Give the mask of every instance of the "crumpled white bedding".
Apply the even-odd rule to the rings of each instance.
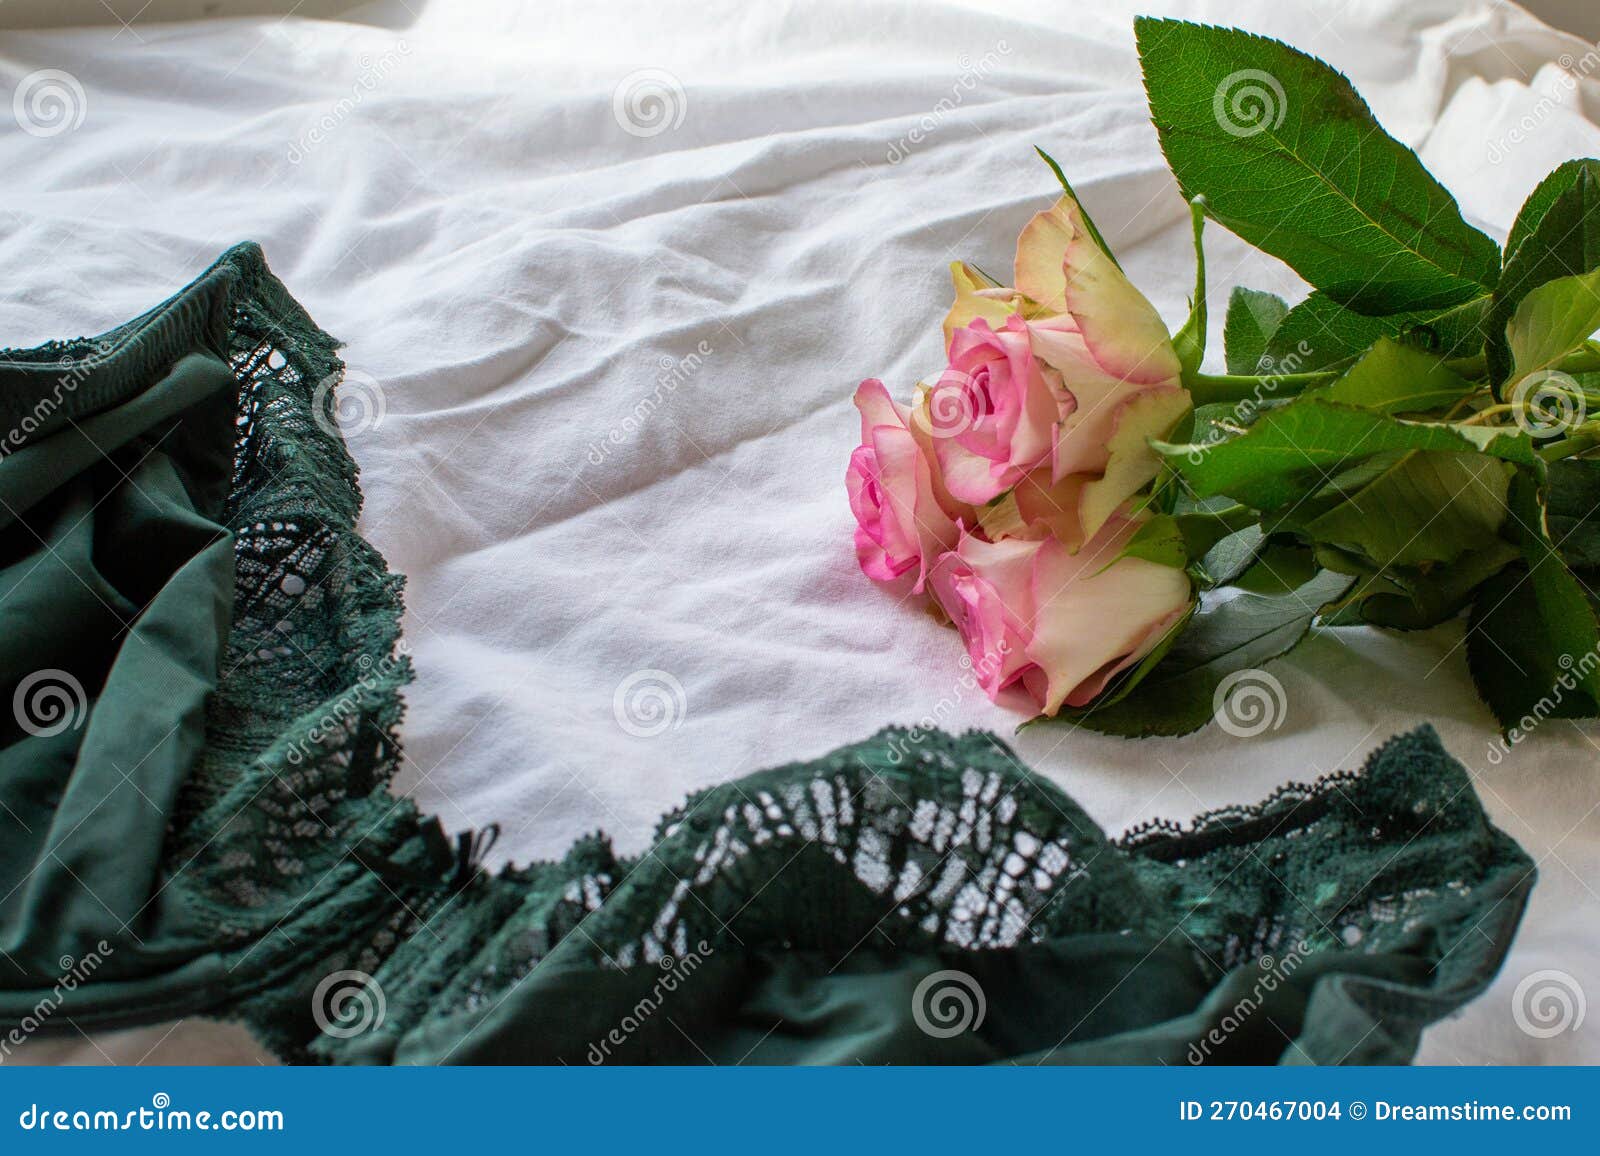
[[[316,320],[347,342],[351,396],[381,402],[382,421],[351,434],[367,497],[364,530],[408,581],[406,626],[419,676],[407,699],[405,789],[452,828],[501,823],[496,857],[550,856],[598,826],[629,851],[646,848],[655,819],[693,789],[926,717],[1008,733],[1018,720],[961,683],[956,637],[856,572],[842,474],[857,431],[849,394],[862,376],[882,376],[898,394],[938,364],[951,258],[1005,270],[1018,228],[1055,189],[1032,145],[1059,157],[1136,281],[1176,325],[1192,275],[1185,214],[1146,120],[1129,25],[1135,9],[1240,25],[1289,40],[1347,70],[1390,130],[1415,145],[1472,216],[1503,235],[1525,193],[1560,160],[1600,152],[1600,97],[1587,47],[1503,3],[1415,0],[1107,3],[1092,5],[656,2],[623,17],[584,1],[517,5],[431,1],[405,26],[380,9],[365,24],[259,20],[15,35],[0,41],[4,94],[37,69],[65,69],[83,84],[83,123],[50,138],[0,126],[6,193],[0,208],[1,343],[17,346],[119,323],[190,279],[231,242],[251,237]],[[1282,727],[1248,740],[1220,732],[1136,743],[1041,727],[1014,740],[1025,759],[1076,796],[1107,829],[1259,798],[1281,783],[1352,765],[1388,734],[1430,719],[1469,768],[1494,818],[1539,860],[1542,876],[1516,949],[1494,990],[1425,1037],[1424,1062],[1600,1062],[1600,1022],[1541,1039],[1519,1029],[1512,998],[1524,976],[1553,968],[1600,996],[1600,729],[1552,721],[1495,765],[1486,756],[1495,729],[1468,686],[1458,626],[1418,636],[1323,635],[1272,669],[1287,691]],[[33,1059],[182,1061],[247,1057],[239,1042],[186,1026],[29,1049]],[[1296,277],[1214,228],[1208,231],[1214,319],[1236,283],[1300,294]],[[671,725],[650,737],[651,716],[615,716],[617,689],[639,672],[665,688]]]

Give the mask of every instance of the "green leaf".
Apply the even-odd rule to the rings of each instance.
[[[1255,668],[1293,648],[1306,634],[1321,607],[1351,584],[1348,577],[1323,571],[1297,589],[1273,596],[1234,590],[1204,595],[1201,606],[1174,640],[1169,651],[1131,691],[1118,700],[1061,712],[1055,721],[1078,725],[1103,733],[1124,736],[1181,735],[1198,729],[1213,719],[1215,694],[1223,679],[1233,672]]]
[[[1198,498],[1224,494],[1256,510],[1278,511],[1317,490],[1340,468],[1388,451],[1478,452],[1538,468],[1540,464],[1531,439],[1517,430],[1403,421],[1369,411],[1304,397],[1284,407],[1265,412],[1245,433],[1211,444],[1174,445],[1161,442],[1151,443]]]
[[[1269,340],[1259,366],[1261,372],[1310,372],[1342,364],[1362,354],[1380,337],[1396,336],[1408,326],[1427,314],[1420,312],[1401,313],[1385,317],[1365,315],[1351,311],[1321,292],[1314,292],[1290,310]]]
[[[1489,317],[1487,349],[1492,381],[1504,381],[1513,368],[1505,330],[1518,305],[1532,289],[1556,279],[1585,273],[1600,266],[1600,161],[1584,160],[1567,163],[1545,178],[1523,206],[1508,242],[1506,264],[1495,292]]]
[[[1176,519],[1169,514],[1158,514],[1145,521],[1128,541],[1119,557],[1135,557],[1179,569],[1185,568],[1190,560],[1184,535]]]
[[[1552,280],[1529,291],[1517,307],[1507,328],[1507,340],[1513,364],[1512,380],[1520,382],[1535,373],[1554,368],[1567,355],[1581,348],[1600,326],[1600,267],[1588,273]]]
[[[1546,511],[1546,522],[1549,535],[1570,569],[1581,570],[1600,570],[1600,461],[1567,459],[1550,464]]]
[[[1534,480],[1520,474],[1512,485],[1511,506],[1524,560],[1502,571],[1482,586],[1473,607],[1466,647],[1472,679],[1504,730],[1529,729],[1545,718],[1588,718],[1600,713],[1600,627],[1586,591],[1550,545]]]
[[[1175,520],[1183,536],[1190,563],[1189,570],[1200,586],[1207,589],[1234,582],[1256,558],[1265,539],[1257,513],[1225,498],[1213,498],[1196,501],[1181,493],[1174,495]],[[1180,492],[1182,487],[1174,483],[1173,489]]]
[[[1480,294],[1495,284],[1500,262],[1496,243],[1464,221],[1452,196],[1429,174],[1411,150],[1384,133],[1348,79],[1328,66],[1277,41],[1231,29],[1141,17],[1134,24],[1152,117],[1168,162],[1186,198],[1205,196],[1212,217],[1255,246],[1277,256],[1334,299],[1372,314],[1449,305]]]
[[[1507,266],[1514,260],[1522,242],[1527,239],[1541,222],[1549,209],[1560,196],[1575,184],[1586,170],[1600,175],[1600,162],[1590,158],[1581,158],[1565,162],[1546,176],[1525,200],[1509,232],[1504,249]]]
[[[1041,148],[1035,145],[1035,151],[1051,170],[1066,194],[1078,207],[1081,218],[1092,239],[1105,255],[1120,269],[1120,264],[1092,218],[1087,208],[1076,193],[1058,162]]]
[[[1441,358],[1474,355],[1483,342],[1483,323],[1491,299],[1486,293],[1446,309],[1405,311],[1382,316],[1371,316],[1349,310],[1323,293],[1314,292],[1292,309],[1271,337],[1259,368],[1261,372],[1308,372],[1341,365],[1368,350],[1379,338],[1390,337]]]
[[[1311,549],[1299,543],[1269,537],[1253,559],[1251,565],[1237,577],[1236,584],[1240,589],[1256,594],[1269,595],[1282,595],[1302,587],[1312,580],[1323,567],[1319,566]]]
[[[1273,334],[1289,311],[1286,302],[1275,294],[1236,286],[1231,295],[1224,324],[1224,346],[1227,369],[1230,374],[1254,374]]]
[[[1378,339],[1369,352],[1331,385],[1302,395],[1363,408],[1386,414],[1419,413],[1450,405],[1473,393],[1476,387],[1446,367],[1439,359],[1386,337]]]
[[[1199,568],[1209,589],[1237,581],[1255,562],[1265,546],[1267,538],[1265,533],[1258,524],[1220,539],[1200,559]]]
[[[1314,542],[1327,543],[1355,553],[1382,567],[1447,563],[1493,542],[1506,515],[1505,501],[1511,466],[1486,455],[1472,452],[1407,452],[1359,489],[1326,508],[1316,500],[1295,511],[1291,524]]]
[[[1406,630],[1427,629],[1457,616],[1472,600],[1476,588],[1521,555],[1517,547],[1502,539],[1493,539],[1484,547],[1464,554],[1449,566],[1375,568],[1369,562],[1330,546],[1318,546],[1315,558],[1325,567],[1360,578],[1338,608],[1323,620],[1329,625],[1373,625]]]

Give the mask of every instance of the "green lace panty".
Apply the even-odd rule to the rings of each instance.
[[[333,421],[334,344],[287,295],[253,245],[240,245],[165,305],[106,335],[0,356],[0,700],[0,935],[0,1032],[72,1031],[200,1014],[244,1021],[283,1058],[346,1063],[497,1062],[1398,1062],[1413,1056],[1422,1027],[1481,992],[1507,952],[1535,875],[1527,855],[1486,820],[1466,774],[1426,728],[1382,746],[1362,769],[1181,827],[1160,823],[1111,842],[1074,803],[990,736],[889,731],[816,761],[772,769],[701,793],[663,820],[653,847],[638,858],[618,858],[602,836],[580,839],[563,858],[491,875],[479,867],[484,835],[455,840],[386,789],[398,762],[399,689],[411,675],[398,630],[401,581],[357,532],[358,478]]]

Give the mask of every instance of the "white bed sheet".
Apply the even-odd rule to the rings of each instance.
[[[1005,268],[1018,228],[1054,189],[1033,144],[1059,157],[1136,280],[1176,324],[1192,277],[1185,214],[1146,120],[1129,25],[1136,8],[1240,25],[1290,40],[1347,70],[1390,130],[1413,144],[1474,217],[1502,233],[1536,179],[1565,158],[1600,152],[1600,86],[1562,82],[1589,49],[1504,3],[1401,0],[984,5],[649,3],[623,19],[583,0],[529,6],[431,1],[412,24],[376,8],[354,23],[260,20],[16,35],[0,40],[4,94],[42,67],[71,72],[87,98],[81,125],[51,138],[0,128],[3,343],[21,345],[124,321],[188,280],[234,240],[259,239],[276,271],[324,328],[345,339],[354,387],[382,390],[383,421],[351,439],[366,489],[365,532],[408,579],[406,624],[419,675],[407,698],[405,790],[452,828],[501,823],[496,859],[558,855],[576,834],[604,827],[625,851],[646,848],[654,820],[691,790],[925,717],[1008,732],[1018,720],[960,685],[955,636],[856,572],[842,474],[857,431],[849,396],[860,377],[881,375],[897,393],[937,365],[950,259]],[[1516,1027],[1511,997],[1523,976],[1554,967],[1600,995],[1600,730],[1554,721],[1495,766],[1485,756],[1495,731],[1467,682],[1458,627],[1418,636],[1324,635],[1272,669],[1288,692],[1285,724],[1251,741],[1210,730],[1184,739],[1132,742],[1042,728],[1015,739],[1022,756],[1075,795],[1110,832],[1159,814],[1180,818],[1354,763],[1387,735],[1429,719],[1474,774],[1490,812],[1540,862],[1542,875],[1515,951],[1493,991],[1426,1037],[1421,1059],[1440,1063],[1600,1061],[1600,1022],[1539,1040]],[[250,1057],[239,1039],[190,1025],[29,1049],[34,1060],[185,1061]],[[626,733],[613,716],[615,689],[640,670],[667,671],[684,690],[680,725],[648,739]],[[1214,228],[1208,233],[1214,318],[1234,284],[1303,293],[1295,276]],[[639,71],[680,84],[659,134],[624,132],[613,94]]]

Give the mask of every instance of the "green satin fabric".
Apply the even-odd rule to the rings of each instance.
[[[411,671],[399,631],[401,583],[355,529],[361,493],[332,408],[335,349],[246,244],[155,311],[103,337],[0,355],[0,413],[10,431],[0,461],[0,703],[0,1029],[33,1034],[207,1015],[241,1020],[286,1060],[338,1063],[964,1063],[1405,1062],[1426,1026],[1483,990],[1508,950],[1535,874],[1526,854],[1485,818],[1466,775],[1426,729],[1385,744],[1362,770],[1178,827],[1163,823],[1112,841],[1055,785],[1034,775],[994,737],[893,730],[811,762],[771,769],[701,793],[664,820],[648,855],[620,857],[600,835],[578,840],[564,859],[486,873],[482,835],[455,840],[387,789],[399,761],[400,691]]]
[[[89,959],[100,982],[157,983],[143,997],[157,1001],[176,968],[187,987],[222,968],[195,958],[194,942],[204,931],[173,910],[162,894],[162,854],[172,809],[203,748],[206,701],[217,682],[233,604],[233,542],[219,519],[231,472],[236,382],[222,351],[199,343],[152,372],[143,357],[149,326],[137,323],[122,333],[28,361],[0,362],[0,390],[14,435],[0,464],[0,691],[7,708],[0,718],[0,878],[0,948],[12,966],[0,969],[0,1016],[20,1016],[33,1007],[34,981],[71,974],[77,961]]]

